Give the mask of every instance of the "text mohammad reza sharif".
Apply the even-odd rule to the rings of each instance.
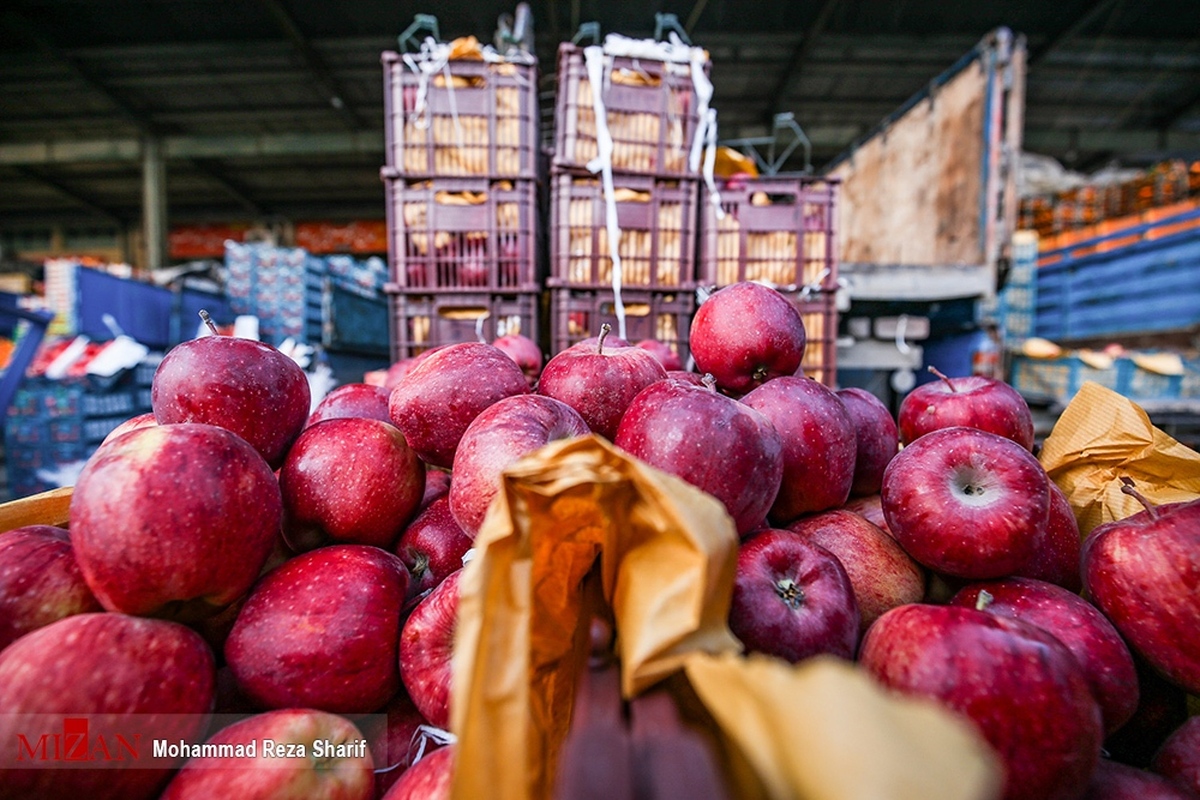
[[[228,759],[233,758],[306,758],[327,759],[364,758],[368,744],[365,739],[345,742],[335,742],[325,739],[318,739],[310,743],[278,742],[271,739],[252,740],[240,743],[190,743],[183,740],[173,743],[157,738],[152,745],[152,753],[154,758],[187,758],[191,759],[208,758]]]

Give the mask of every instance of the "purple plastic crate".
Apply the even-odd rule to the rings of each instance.
[[[689,355],[688,343],[691,321],[695,308],[694,294],[689,290],[673,292],[631,290],[622,292],[622,302],[625,308],[625,338],[632,343],[645,339],[656,339],[671,348],[686,365]],[[615,336],[620,331],[614,294],[611,289],[586,290],[573,288],[559,288],[550,291],[551,319],[551,353],[555,354],[580,341],[599,334],[602,323],[609,323]]]
[[[443,345],[482,341],[489,343],[501,335],[520,333],[536,341],[541,341],[539,324],[541,293],[502,294],[485,292],[472,294],[457,293],[421,294],[398,292],[391,296],[391,339],[392,360],[397,361]]]
[[[462,60],[448,62],[443,70],[428,75],[414,68],[397,52],[385,52],[382,57],[384,74],[385,150],[387,165],[410,177],[459,176],[533,179],[537,177],[538,114],[536,64],[498,63]]]

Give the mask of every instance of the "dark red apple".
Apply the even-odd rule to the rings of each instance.
[[[430,753],[410,767],[384,796],[384,800],[450,800],[456,745],[450,745]]]
[[[1132,655],[1116,630],[1100,611],[1077,595],[1059,586],[1037,580],[1015,577],[1002,580],[973,583],[958,591],[950,600],[951,604],[984,610],[990,613],[1027,622],[1042,628],[1058,638],[1073,654],[1083,670],[1094,695],[1101,707],[1106,735],[1115,732],[1131,718],[1138,705],[1138,682]]]
[[[1104,758],[1097,764],[1082,800],[1193,800],[1196,796],[1159,775]]]
[[[349,417],[360,417],[391,422],[388,407],[389,392],[382,387],[363,383],[351,383],[336,387],[321,399],[307,420],[306,427],[310,427],[316,423],[327,419]]]
[[[695,372],[680,370],[667,370],[667,378],[675,380],[680,380],[684,382],[700,386],[704,385],[704,376]]]
[[[451,476],[448,470],[429,468],[426,471],[426,479],[425,490],[419,506],[422,510],[426,508],[435,500],[448,494],[451,482]]]
[[[653,355],[640,348],[605,346],[609,328],[606,322],[594,349],[577,346],[568,348],[550,359],[543,370],[538,386],[538,393],[565,403],[577,411],[592,431],[610,440],[614,438],[621,419],[634,396],[648,385],[666,377],[665,371]]]
[[[382,714],[372,715],[362,727],[371,745],[371,752],[376,766],[375,779],[375,797],[382,797],[407,769],[418,752],[423,756],[444,745],[424,731],[429,731],[429,723],[420,713],[405,690],[401,689],[386,706]]]
[[[1188,718],[1187,695],[1182,689],[1165,679],[1135,653],[1134,661],[1139,687],[1139,703],[1132,718],[1114,734],[1106,738],[1104,747],[1113,759],[1141,768],[1150,768],[1153,756],[1166,739]]]
[[[586,435],[590,432],[587,423],[575,410],[565,403],[550,397],[530,394],[504,398],[483,411],[474,419],[462,437],[454,461],[451,486],[448,496],[450,511],[462,530],[473,539],[477,535],[489,505],[499,490],[501,472],[520,459],[552,441]]]
[[[374,763],[366,739],[354,724],[341,716],[313,709],[286,709],[257,714],[228,725],[207,740],[217,754],[191,757],[168,785],[160,800],[208,800],[212,798],[238,798],[242,800],[368,800],[373,797]]]
[[[333,543],[358,543],[389,549],[416,512],[425,490],[425,467],[395,425],[376,419],[357,417],[328,419],[306,428],[290,450],[279,477],[285,512],[285,531],[289,545],[298,552]]]
[[[1016,571],[1016,575],[1045,581],[1058,585],[1077,594],[1082,590],[1082,580],[1080,571],[1081,537],[1076,517],[1064,492],[1051,479],[1048,483],[1050,491],[1050,507],[1046,533],[1042,546],[1027,565]]]
[[[837,395],[842,401],[849,415],[855,431],[856,449],[854,476],[851,489],[851,496],[865,496],[879,493],[885,468],[898,451],[899,435],[896,423],[887,407],[873,394],[861,388],[846,388],[837,391]]]
[[[522,334],[508,334],[495,339],[492,344],[513,359],[523,371],[531,388],[537,384],[539,376],[542,370],[544,356],[542,350],[534,340]]]
[[[1200,500],[1153,506],[1134,489],[1131,480],[1121,488],[1144,503],[1146,510],[1121,520],[1100,525],[1092,530],[1082,546],[1082,576],[1086,595],[1107,616],[1130,645],[1167,678],[1193,694],[1200,694],[1200,575]]]
[[[947,377],[931,368],[940,379],[916,387],[902,400],[898,413],[898,424],[901,441],[907,445],[931,431],[949,427],[962,426],[980,429],[1012,440],[1027,450],[1032,450],[1034,442],[1032,414],[1024,398],[1011,386],[1001,381],[983,376]]]
[[[415,607],[400,632],[399,655],[399,671],[408,694],[422,715],[435,727],[448,729],[450,720],[450,696],[455,628],[459,598],[459,570],[450,574]]]
[[[455,520],[450,510],[448,497],[444,496],[435,500],[427,507],[406,527],[395,547],[395,552],[404,563],[412,578],[409,585],[408,600],[410,604],[423,597],[451,573],[462,567],[462,558],[473,545],[473,541]]]
[[[904,694],[929,698],[970,719],[999,756],[1005,768],[1004,799],[1015,800],[1080,797],[1100,756],[1102,733],[1101,711],[1074,656],[1057,638],[1035,625],[964,607],[911,604],[894,609],[881,616],[865,635],[858,655],[861,665],[886,686]]]
[[[657,339],[642,339],[633,346],[650,352],[666,371],[681,371],[683,367],[682,359],[670,346]]]
[[[212,615],[247,592],[275,546],[282,520],[282,502],[277,478],[262,457],[244,440],[224,428],[198,423],[162,424],[134,430],[100,447],[88,461],[76,484],[70,504],[70,535],[77,561],[92,592],[107,610],[188,620]]]
[[[0,653],[0,740],[6,743],[0,755],[0,796],[46,800],[150,800],[158,796],[177,760],[152,758],[151,744],[154,739],[197,741],[205,731],[214,696],[215,669],[212,653],[199,635],[180,624],[113,613],[88,613],[70,616],[26,634]],[[79,769],[79,760],[97,765]]]
[[[882,510],[882,499],[879,494],[850,498],[843,507],[844,509],[858,514],[874,524],[889,536],[893,536],[888,526]]]
[[[1001,436],[966,426],[934,430],[903,449],[886,468],[881,495],[882,506],[890,531],[903,548],[921,564],[940,573],[967,579],[985,579],[1010,575],[1028,564],[1043,545],[1050,504],[1049,480],[1043,468],[1028,450]]]
[[[12,530],[0,536],[0,651],[24,634],[68,616],[104,610],[89,588],[76,561],[67,530],[47,525],[33,525]]]
[[[853,423],[844,406],[833,391],[808,377],[782,376],[763,383],[741,398],[744,404],[762,413],[779,433],[783,446],[783,474],[779,491],[769,513],[770,518],[778,524],[790,522],[803,515],[835,508],[845,503],[849,495],[855,470],[856,442]]]
[[[733,594],[729,615],[729,629],[740,639],[748,652],[762,652],[794,663],[819,654],[829,654],[852,660],[858,642],[860,617],[851,582],[841,562],[831,552],[789,531],[767,529],[746,540],[739,548]]]
[[[274,469],[280,466],[288,449],[303,428],[310,412],[311,393],[306,375],[296,363],[275,348],[262,342],[230,336],[212,335],[181,343],[169,351],[156,369],[151,388],[151,404],[157,423],[204,423],[226,428],[249,442]]]
[[[837,509],[799,519],[789,525],[789,529],[810,543],[823,547],[837,557],[845,569],[850,580],[860,614],[860,633],[864,632],[878,617],[891,608],[920,601],[925,594],[925,578],[923,570],[892,538],[866,519],[850,511]]]
[[[460,439],[470,424],[479,413],[500,399],[529,392],[529,386],[521,369],[509,356],[491,345],[480,343],[460,343],[441,348],[427,356],[401,379],[390,395],[389,406],[392,421],[401,431],[410,445],[424,461],[435,466],[450,468]]]
[[[254,588],[225,643],[225,658],[235,674],[239,688],[262,708],[308,707],[339,713],[368,713],[381,708],[400,686],[396,657],[399,631],[409,577],[399,558],[385,551],[364,545],[333,545],[297,556],[264,577]]]
[[[1200,797],[1200,716],[1193,716],[1168,736],[1153,758],[1151,766],[1154,772],[1167,778],[1179,786],[1185,788],[1195,796]]]
[[[699,305],[690,328],[690,347],[698,372],[713,374],[718,388],[734,394],[743,394],[773,378],[794,375],[800,368],[806,345],[806,334],[803,321],[796,307],[778,291],[757,283],[741,282],[721,288]]]
[[[129,431],[144,427],[153,426],[158,424],[153,412],[148,412],[133,417],[119,424],[105,436],[101,443],[102,445]]]
[[[648,386],[633,399],[618,429],[614,444],[638,458],[682,479],[722,501],[741,536],[763,524],[779,490],[784,468],[781,436],[762,413],[719,393],[710,385],[697,386],[675,380],[662,380]]]

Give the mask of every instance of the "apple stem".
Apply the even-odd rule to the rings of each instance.
[[[714,392],[716,391],[716,384],[715,377],[710,373],[705,373],[701,380],[702,385],[708,389]]]
[[[1136,490],[1134,481],[1126,476],[1120,478],[1122,484],[1121,489],[1122,492],[1133,497],[1143,505],[1148,515],[1151,520],[1157,520],[1159,515],[1155,504],[1154,504],[1140,492]]]
[[[204,309],[199,309],[199,315],[204,324],[207,326],[213,335],[220,335],[219,331],[208,312]]]
[[[952,392],[957,392],[956,386],[952,383],[951,379],[935,367],[931,365],[927,368],[929,372],[941,379],[949,386]]]
[[[975,609],[979,611],[984,611],[991,605],[994,600],[994,596],[986,590],[980,590],[975,606]]]
[[[597,343],[597,354],[602,354],[604,342],[607,336],[611,331],[611,325],[608,323],[602,323]]]

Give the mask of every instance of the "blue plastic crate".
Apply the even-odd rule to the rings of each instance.
[[[1136,400],[1151,400],[1180,398],[1182,394],[1184,375],[1163,375],[1140,368],[1131,359],[1123,358],[1117,360],[1118,370],[1118,382],[1116,390],[1125,397]]]
[[[1014,356],[1010,370],[1009,383],[1029,400],[1052,400],[1066,403],[1075,395],[1086,381],[1092,381],[1111,389],[1117,390],[1120,378],[1117,363],[1106,369],[1096,369],[1089,366],[1076,356],[1068,356],[1051,359],[1037,359],[1024,356]]]

